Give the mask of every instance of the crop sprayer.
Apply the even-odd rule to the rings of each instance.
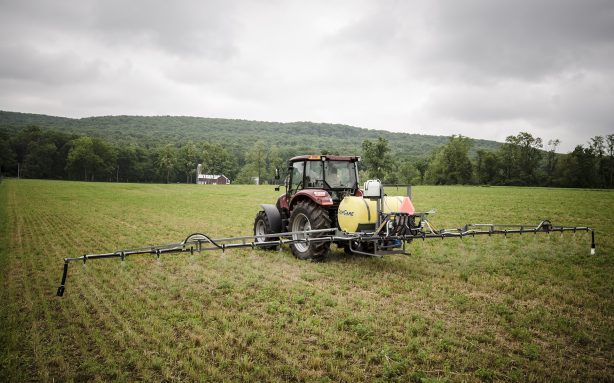
[[[288,161],[288,175],[285,180],[285,192],[275,204],[263,204],[254,221],[253,235],[214,239],[204,233],[192,233],[179,243],[120,250],[111,253],[89,254],[77,257],[65,258],[61,284],[57,291],[57,296],[63,296],[70,263],[101,259],[118,258],[124,261],[127,257],[137,255],[153,255],[159,258],[162,254],[177,253],[190,253],[213,250],[226,250],[238,248],[253,248],[274,249],[284,245],[289,245],[293,254],[300,259],[321,260],[328,252],[332,243],[342,247],[346,253],[378,257],[390,254],[410,255],[406,251],[406,244],[414,240],[461,238],[468,236],[534,233],[569,232],[585,231],[591,233],[591,254],[595,254],[595,232],[593,228],[584,226],[555,226],[548,220],[543,220],[536,225],[502,224],[467,224],[459,228],[436,230],[428,220],[428,215],[434,212],[416,212],[409,196],[387,196],[380,180],[368,180],[361,189],[359,185],[357,164],[361,158],[356,156],[336,156],[312,155],[294,157]],[[279,180],[279,170],[275,176]]]

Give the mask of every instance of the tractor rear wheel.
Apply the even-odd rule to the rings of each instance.
[[[291,213],[289,224],[290,231],[295,232],[324,229],[331,228],[331,220],[327,210],[311,201],[299,201]],[[292,252],[298,259],[306,260],[310,259],[319,260],[325,256],[328,252],[330,247],[330,242],[298,242],[291,245]],[[316,234],[308,235],[299,233],[291,235],[293,240],[297,240],[320,236],[323,234]]]
[[[270,223],[268,217],[264,211],[260,211],[256,216],[254,224],[254,235],[257,236],[269,234],[273,234]],[[276,237],[267,237],[265,238],[255,238],[255,242],[275,241],[280,239]],[[260,248],[268,250],[272,250],[278,248],[275,244],[270,246],[257,246]]]

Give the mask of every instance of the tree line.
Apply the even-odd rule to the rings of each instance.
[[[469,155],[473,142],[470,138],[459,136],[450,137],[449,142],[432,153],[430,157],[417,160],[395,160],[392,156],[386,140],[381,138],[373,142],[366,140],[362,144],[365,176],[381,179],[388,183],[429,184],[441,185],[462,184],[534,186],[597,188],[614,188],[614,134],[592,137],[586,146],[578,144],[570,154],[557,154],[560,139],[549,140],[545,149],[542,139],[524,131],[507,137],[505,143],[496,150],[478,150],[473,158]]]
[[[144,144],[112,142],[102,138],[59,132],[29,125],[16,133],[0,129],[0,173],[10,177],[79,180],[86,181],[195,183],[197,164],[202,164],[204,174],[225,174],[234,183],[253,183],[256,178],[262,183],[275,183],[275,168],[280,169],[284,174],[286,160],[296,155],[316,153],[313,148],[282,148],[261,140],[245,145],[207,141],[193,141],[153,145],[149,143]],[[362,141],[361,153],[363,160],[360,164],[361,179],[378,178],[387,183],[428,184],[446,185],[453,184],[472,184],[612,188],[614,184],[614,134],[592,137],[586,146],[579,145],[569,154],[557,154],[560,140],[549,140],[545,149],[541,139],[525,132],[507,137],[506,142],[496,150],[479,149],[472,153],[473,139],[461,136],[452,136],[446,144],[436,149],[427,157],[416,158],[410,154],[405,155],[394,154],[386,138]],[[322,154],[348,154],[321,150]]]
[[[274,183],[275,168],[283,169],[286,158],[297,154],[282,150],[274,145],[268,145],[263,141],[258,141],[245,150],[242,146],[207,141],[195,142],[191,141],[177,144],[168,143],[158,145],[110,142],[102,138],[63,133],[32,126],[20,130],[16,135],[0,129],[0,174],[12,177],[28,178],[118,182],[152,182],[173,183],[177,182],[194,183],[196,179],[196,167],[200,163],[205,174],[223,174],[234,182],[243,183],[252,183],[257,176],[262,183]]]

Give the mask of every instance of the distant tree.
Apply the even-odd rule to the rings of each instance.
[[[596,136],[591,138],[589,142],[589,148],[594,157],[595,175],[595,187],[603,187],[607,184],[608,171],[607,160],[604,156],[606,150],[604,137],[600,136]]]
[[[32,178],[53,178],[58,179],[65,178],[66,174],[66,162],[69,151],[71,147],[71,141],[78,137],[52,131],[42,130],[37,127],[28,127],[17,133],[11,141],[11,148],[14,153],[20,153],[16,156],[20,165],[21,171],[21,176]]]
[[[418,171],[420,176],[420,180],[419,183],[423,183],[424,181],[426,172],[428,168],[430,162],[429,158],[426,157],[418,159],[415,163],[415,166]]]
[[[608,168],[607,175],[608,173],[607,180],[607,187],[610,188],[614,187],[614,134],[608,134],[606,137],[606,144],[608,159],[607,170]]]
[[[262,177],[266,168],[266,158],[267,152],[264,141],[258,140],[249,150],[246,157],[246,166],[245,170],[252,169],[255,173],[258,178],[259,182],[264,181]]]
[[[152,149],[136,147],[135,153],[136,157],[136,162],[134,166],[134,176],[138,182],[156,182],[160,180],[157,165],[157,153],[156,149]]]
[[[601,157],[604,155],[605,149],[604,142],[605,144],[604,138],[601,136],[596,136],[592,138],[591,138],[589,142],[589,147],[592,151],[596,157]]]
[[[479,184],[495,184],[498,182],[499,174],[499,163],[498,158],[495,152],[481,149],[476,152],[476,163],[475,168],[476,182]]]
[[[118,148],[117,153],[116,183],[117,182],[123,181],[127,182],[131,181],[136,181],[136,177],[133,176],[135,171],[136,157],[136,147],[133,145],[123,145]]]
[[[544,164],[545,182],[542,184],[548,185],[552,185],[555,174],[556,167],[557,163],[557,157],[556,153],[557,149],[560,144],[560,139],[548,140],[548,148],[545,159]]]
[[[237,163],[234,156],[223,146],[221,144],[205,142],[201,145],[200,150],[204,171],[209,174],[222,174],[234,181],[236,174]]]
[[[394,166],[394,161],[390,153],[390,149],[388,145],[388,141],[379,136],[376,142],[372,142],[368,140],[364,140],[362,144],[362,154],[365,166],[370,178],[380,179],[381,181],[390,182],[393,177],[391,173]]]
[[[404,160],[400,165],[398,171],[399,175],[398,182],[404,184],[416,185],[421,183],[421,177],[420,173],[412,161],[408,160]]]
[[[0,176],[6,174],[9,170],[15,166],[15,154],[14,150],[10,147],[8,136],[0,135]]]
[[[167,185],[170,181],[170,177],[174,170],[177,164],[177,152],[175,146],[168,144],[158,149],[157,154],[156,165],[161,172],[165,173],[165,178]]]
[[[53,163],[57,150],[56,146],[52,143],[36,142],[31,142],[28,147],[28,152],[23,163],[23,175],[28,178],[53,178]]]
[[[505,184],[520,185],[534,185],[538,184],[539,172],[539,167],[541,160],[542,153],[540,149],[543,147],[541,138],[535,138],[529,133],[525,132],[521,132],[515,136],[511,135],[506,138],[506,143],[499,148],[499,158],[503,174]]]
[[[31,142],[39,142],[42,134],[41,128],[34,126],[28,126],[19,131],[10,141],[10,144],[14,155],[16,166],[16,170],[15,174],[19,177],[23,176],[23,167]]]
[[[186,177],[186,183],[193,183],[192,178],[196,171],[196,169],[199,159],[199,151],[194,143],[188,142],[187,144],[180,148],[178,156],[178,166],[185,175]]]
[[[156,168],[157,152],[154,150],[150,150],[135,144],[120,145],[117,149],[117,163],[115,181],[134,182],[150,182],[157,180],[157,166]]]
[[[577,187],[586,187],[584,188],[593,187],[597,182],[597,178],[595,163],[595,156],[593,151],[590,147],[585,149],[582,145],[577,145],[572,153],[569,154],[569,161],[567,162],[568,170],[569,182],[568,186]]]
[[[272,145],[268,151],[266,161],[266,165],[267,181],[270,183],[275,183],[275,169],[279,169],[281,173],[284,171],[283,167],[284,160],[281,156],[279,149],[276,145]]]
[[[240,170],[236,176],[236,182],[240,184],[254,184],[253,178],[257,176],[256,175],[258,171],[253,163],[247,163],[242,166]]]
[[[72,175],[79,178],[78,174],[83,174],[83,181],[93,180],[94,178],[93,174],[97,168],[103,166],[103,160],[95,152],[93,139],[89,137],[82,137],[75,139],[72,143],[72,147],[68,154],[67,165],[67,171]]]
[[[275,168],[279,168],[281,173],[284,169],[284,159],[289,154],[283,155],[277,146],[273,145],[267,148],[263,140],[258,140],[249,150],[245,156],[245,162],[236,176],[238,183],[252,183],[254,177],[258,177],[259,183],[274,183]]]
[[[111,181],[116,179],[117,159],[117,149],[104,140],[97,138],[92,138],[94,152],[102,161],[101,165],[94,169],[93,176],[95,176],[97,180]]]
[[[66,166],[67,162],[68,154],[72,146],[72,142],[77,136],[74,135],[70,136],[62,134],[58,134],[53,138],[53,142],[57,149],[54,155],[52,165],[52,174],[51,178],[59,179],[63,179],[67,178]]]
[[[16,156],[16,160],[20,163],[24,162],[28,152],[28,148],[31,142],[39,142],[42,134],[41,128],[34,126],[30,126],[23,129],[16,135],[12,141],[12,145]]]
[[[445,146],[436,151],[430,163],[425,175],[426,182],[436,184],[464,184],[471,183],[473,170],[471,162],[468,155],[469,150],[473,144],[471,139],[466,137],[453,135]]]

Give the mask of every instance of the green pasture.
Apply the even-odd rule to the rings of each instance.
[[[179,241],[192,232],[203,232],[215,237],[250,234],[259,203],[274,203],[278,194],[271,186],[157,185],[70,182],[5,179],[0,185],[0,380],[9,382],[152,381],[352,382],[367,381],[431,382],[482,381],[612,381],[614,376],[614,193],[610,191],[498,187],[414,187],[414,202],[418,210],[438,209],[431,221],[437,228],[458,227],[466,223],[536,223],[547,217],[555,224],[589,225],[597,229],[597,256],[590,256],[590,234],[582,233],[550,234],[419,241],[409,245],[410,256],[389,256],[382,259],[348,256],[335,248],[322,263],[295,260],[289,251],[238,250],[162,256],[159,262],[152,256],[128,257],[127,261],[103,260],[71,265],[65,296],[56,298],[64,257]]]

